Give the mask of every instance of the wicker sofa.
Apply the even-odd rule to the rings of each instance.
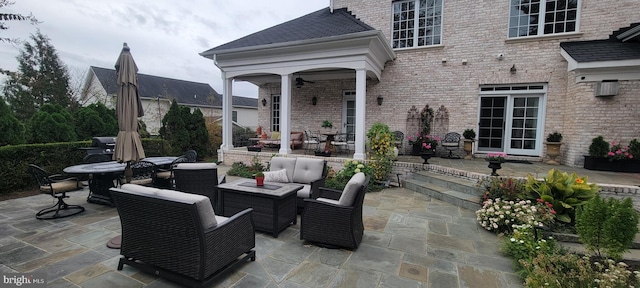
[[[298,157],[272,157],[270,163],[270,171],[273,172],[285,169],[287,176],[287,181],[290,183],[302,184],[303,188],[297,192],[297,207],[298,213],[299,215],[304,207],[304,199],[311,198],[315,195],[318,195],[320,187],[324,187],[327,165],[326,160],[314,158]],[[265,181],[270,181],[269,175],[265,175]]]
[[[258,143],[265,147],[270,147],[275,148],[280,147],[281,141],[280,132],[272,132],[271,137],[266,137],[266,133],[263,134],[264,139],[259,139]],[[291,149],[302,148],[304,143],[304,132],[298,132],[292,131],[290,134],[290,143]]]
[[[201,195],[185,193],[171,190],[164,190],[132,184],[125,184],[118,188],[109,189],[120,217],[122,228],[121,258],[117,268],[122,271],[124,263],[143,271],[189,287],[210,287],[219,276],[249,260],[255,261],[255,236],[251,213],[253,209],[247,209],[227,218],[215,215],[208,197]]]

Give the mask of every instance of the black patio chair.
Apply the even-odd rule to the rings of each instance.
[[[187,162],[194,163],[197,161],[197,152],[194,150],[188,150],[181,156],[186,158],[190,161]]]
[[[172,189],[175,185],[174,169],[178,163],[187,163],[190,161],[185,157],[181,156],[172,161],[168,168],[169,169],[164,169],[158,168],[155,179],[154,178],[153,185],[156,187],[161,188]]]
[[[319,151],[320,143],[320,139],[317,135],[313,135],[311,131],[306,130],[304,131],[305,137],[304,143],[305,151],[305,155],[306,155],[308,151]]]
[[[197,194],[209,197],[214,210],[221,211],[218,199],[218,192],[217,185],[226,182],[225,174],[218,178],[217,165],[214,163],[179,163],[173,170],[175,182],[175,190],[188,193]]]
[[[141,160],[141,161],[132,162],[130,165],[132,172],[131,178],[129,184],[136,184],[146,186],[153,186],[153,182],[156,177],[157,170],[157,166],[153,163],[148,161]],[[126,170],[123,176],[119,180],[121,185],[127,183],[126,174]]]
[[[446,149],[447,149],[449,153],[448,152],[447,158],[454,159],[460,159],[460,157],[458,156],[454,156],[453,153],[454,150],[458,150],[460,147],[460,142],[461,136],[459,133],[455,132],[449,132],[445,134],[445,136],[441,141],[441,145]]]
[[[81,185],[77,178],[65,178],[61,175],[58,174],[54,175],[49,174],[43,169],[36,165],[30,164],[28,168],[29,173],[33,175],[39,186],[40,191],[45,194],[48,194],[57,199],[57,203],[51,207],[40,210],[36,215],[36,219],[53,219],[67,217],[83,212],[85,208],[78,205],[70,205],[64,202],[64,198],[70,198],[66,196],[66,192],[82,189]]]
[[[394,136],[394,144],[397,149],[398,149],[399,153],[405,154],[403,152],[403,147],[404,133],[400,131],[395,131],[393,132]]]
[[[305,199],[305,207],[301,216],[300,239],[305,240],[322,247],[335,248],[340,247],[350,249],[357,249],[363,237],[364,227],[362,217],[362,210],[363,202],[370,178],[362,173],[356,173],[351,179],[345,187],[343,191],[339,191],[320,187],[320,197],[316,199]]]

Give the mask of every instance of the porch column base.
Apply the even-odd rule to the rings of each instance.
[[[365,160],[365,154],[363,153],[354,153],[353,155],[353,159],[356,160]]]

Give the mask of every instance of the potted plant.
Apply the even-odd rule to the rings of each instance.
[[[640,172],[640,160],[636,159],[640,156],[640,143],[635,138],[630,142],[628,146],[623,146],[622,143],[613,141],[610,143],[604,140],[603,136],[599,136],[592,139],[592,143],[589,147],[589,155],[585,156],[584,169],[604,171],[627,172],[635,173]]]
[[[429,164],[428,161],[435,153],[436,148],[438,144],[441,139],[439,137],[427,134],[417,133],[415,137],[407,136],[409,142],[414,148],[413,155],[420,155],[424,160],[423,164]]]
[[[324,120],[321,125],[321,127],[322,127],[328,130],[329,129],[333,128],[333,126],[332,122],[328,120]]]
[[[265,177],[263,172],[262,171],[258,171],[255,175],[256,185],[259,186],[263,186],[264,184],[264,177]]]
[[[491,177],[492,176],[499,176],[496,172],[496,170],[501,169],[501,163],[505,162],[506,153],[501,152],[498,152],[494,153],[488,153],[485,159],[485,160],[489,162],[489,163],[488,167],[492,169]]]
[[[559,165],[559,162],[556,161],[555,158],[560,155],[560,148],[562,144],[561,142],[563,137],[561,133],[554,131],[554,132],[549,134],[547,137],[546,148],[547,146],[547,155],[551,158],[545,163],[549,164],[554,165]]]
[[[474,130],[475,129],[467,129],[463,132],[464,142],[464,150],[467,154],[464,159],[471,159],[473,158],[472,153],[473,147],[473,143],[475,140],[476,134]]]

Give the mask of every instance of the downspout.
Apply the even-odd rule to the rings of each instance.
[[[333,0],[330,0],[330,7],[329,7],[330,9],[330,13],[333,14],[333,8],[334,4],[333,6]]]

